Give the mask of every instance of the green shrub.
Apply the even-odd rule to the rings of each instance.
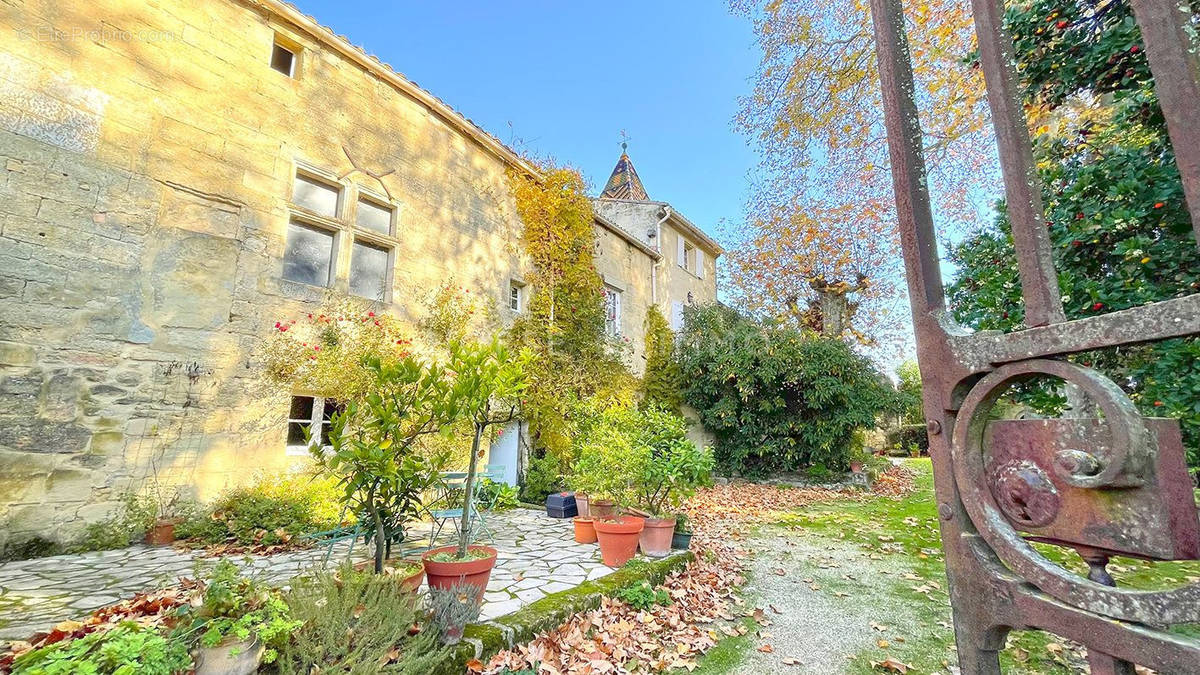
[[[302,623],[291,618],[289,609],[277,590],[269,588],[241,575],[237,567],[227,559],[221,559],[206,578],[201,606],[183,605],[179,614],[181,621],[174,634],[181,638],[196,639],[202,647],[215,647],[229,639],[240,641],[255,638],[265,646],[263,662],[270,663],[276,660],[278,649],[287,644],[291,634]]]
[[[286,674],[308,675],[315,672],[364,674],[377,672],[425,674],[445,658],[445,650],[437,646],[437,635],[431,629],[409,636],[409,629],[423,618],[414,595],[406,595],[400,589],[401,580],[395,576],[355,572],[347,566],[334,573],[323,573],[296,580],[285,598],[295,619],[303,623],[282,650],[278,665],[280,672]]]
[[[80,673],[131,675],[171,675],[192,670],[192,660],[184,643],[178,640],[169,640],[151,629],[142,627],[132,622],[124,622],[110,630],[94,632],[78,639],[60,642],[26,652],[14,660],[12,675],[72,675]]]
[[[58,555],[66,551],[62,543],[38,536],[34,536],[29,538],[6,542],[0,552],[0,563]]]
[[[921,424],[913,424],[911,425],[903,425],[886,431],[885,438],[888,453],[894,456],[910,456],[914,448],[921,454],[927,455],[929,450],[928,432],[925,426]]]
[[[564,486],[563,479],[559,471],[559,462],[557,458],[548,454],[541,457],[531,455],[520,490],[520,500],[527,503],[542,504],[548,495],[562,490]]]
[[[644,581],[624,588],[617,592],[616,597],[636,609],[647,611],[651,609],[656,605],[666,605],[670,603],[670,597],[665,589],[655,589],[648,581]]]
[[[494,511],[506,510],[517,507],[519,503],[517,488],[501,482],[497,482],[489,478],[484,478],[480,481],[476,495],[477,503]]]
[[[841,340],[826,338],[786,326],[756,321],[721,305],[685,309],[685,321],[677,351],[685,382],[684,400],[698,411],[701,423],[714,435],[716,464],[725,473],[759,476],[778,471],[797,471],[820,463],[833,472],[846,470],[853,431],[873,427],[880,412],[898,407],[894,389],[867,359]]]
[[[194,538],[207,543],[235,542],[241,544],[279,544],[301,535],[327,530],[337,526],[341,512],[336,484],[332,479],[302,475],[278,477],[262,475],[250,484],[226,490],[207,510],[194,509],[188,512],[175,531],[180,538]]]

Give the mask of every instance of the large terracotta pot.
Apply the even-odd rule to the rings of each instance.
[[[467,584],[477,589],[477,598],[481,601],[497,558],[497,549],[485,546],[470,546],[469,550],[482,550],[488,553],[488,557],[464,561],[442,562],[430,560],[432,556],[446,552],[454,552],[458,547],[453,545],[430,550],[421,556],[430,589],[447,589],[456,585]]]
[[[591,516],[589,509],[589,495],[585,492],[576,491],[575,494],[576,503],[578,511],[578,516],[586,518]]]
[[[653,557],[664,557],[670,553],[672,538],[676,522],[676,518],[647,518],[644,522],[644,527],[640,535],[640,546],[643,554]]]
[[[616,508],[615,504],[612,500],[604,499],[589,500],[589,515],[595,519],[606,518],[610,518],[614,516],[616,512]]]
[[[405,593],[415,593],[420,587],[425,577],[425,571],[423,561],[419,560],[395,559],[388,559],[384,561],[385,574],[389,567],[397,567],[411,563],[418,564],[417,571],[403,578],[400,584],[400,592]],[[357,571],[374,571],[374,560],[370,559],[354,563],[353,568]]]
[[[583,544],[588,544],[597,542],[597,536],[593,519],[580,516],[573,519],[575,535],[575,542]]]
[[[169,545],[175,541],[175,536],[174,531],[177,521],[176,519],[161,519],[155,521],[151,527],[146,533],[145,538],[145,542],[149,545],[156,546]]]
[[[637,549],[640,533],[644,526],[644,519],[634,516],[626,515],[615,518],[595,520],[594,526],[596,531],[603,563],[610,567],[620,567],[633,558]]]

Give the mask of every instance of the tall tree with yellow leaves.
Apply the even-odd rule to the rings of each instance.
[[[866,0],[731,0],[732,11],[751,19],[763,57],[755,76],[753,93],[743,98],[736,125],[754,141],[761,158],[735,248],[729,256],[733,292],[743,307],[757,313],[789,319],[825,334],[872,344],[900,342],[907,323],[882,108],[870,13]],[[916,0],[908,4],[908,28],[930,173],[930,188],[941,222],[964,226],[977,220],[998,181],[980,71],[962,58],[974,50],[974,31],[966,0]]]

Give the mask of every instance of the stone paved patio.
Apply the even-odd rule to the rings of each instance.
[[[154,548],[139,545],[120,550],[73,555],[65,555],[0,564],[0,639],[21,639],[65,619],[79,619],[95,609],[132,596],[137,592],[168,585],[181,576],[191,576],[197,560],[210,564],[215,559],[166,547]],[[610,573],[611,569],[601,564],[597,546],[575,544],[570,519],[551,519],[539,510],[516,509],[486,516],[493,537],[488,542],[500,552],[485,597],[481,618],[486,620],[507,614],[541,597]],[[321,564],[326,549],[320,548],[269,556],[231,557],[235,562],[252,571],[255,576],[281,584],[301,572]],[[413,530],[413,547],[404,547],[403,556],[415,553],[428,544],[428,524],[422,524]],[[343,560],[350,546],[340,543],[331,557],[331,566]],[[365,557],[367,551],[359,544],[353,557]],[[450,543],[450,531],[438,537],[438,543]]]

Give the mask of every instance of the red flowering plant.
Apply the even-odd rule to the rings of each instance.
[[[397,318],[374,309],[371,304],[350,298],[330,299],[320,306],[295,317],[282,318],[275,322],[259,350],[264,383],[276,390],[280,388],[332,397],[344,402],[360,399],[367,394],[374,379],[365,364],[368,357],[385,359],[403,359],[413,351],[412,339]]]

